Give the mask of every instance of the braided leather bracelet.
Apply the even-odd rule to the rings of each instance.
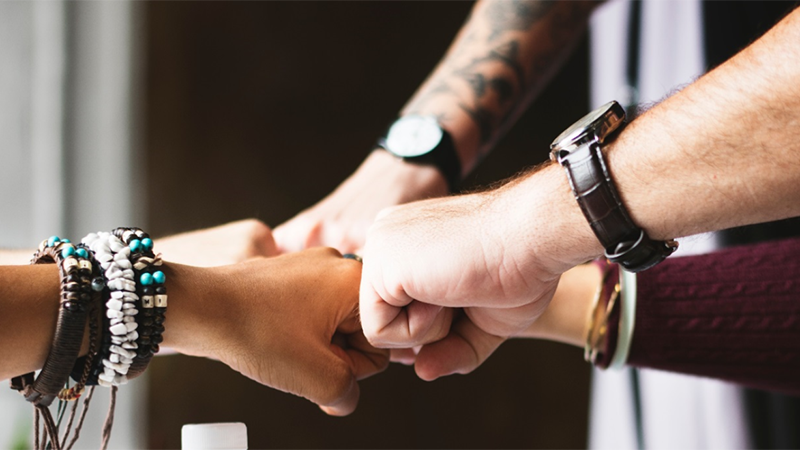
[[[58,264],[61,281],[61,290],[59,314],[52,346],[44,365],[38,377],[34,379],[34,374],[30,373],[12,379],[12,389],[19,390],[28,401],[39,407],[47,407],[52,403],[68,380],[72,368],[79,354],[87,321],[87,317],[94,295],[97,291],[92,289],[92,275],[95,269],[89,251],[82,246],[78,246],[54,236],[41,243],[31,262],[33,264],[41,264],[54,263]]]

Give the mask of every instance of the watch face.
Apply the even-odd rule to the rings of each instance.
[[[386,138],[386,149],[397,156],[404,157],[413,157],[422,155],[427,153],[434,149],[442,140],[443,133],[434,116],[428,116],[408,115],[397,120],[390,128]]]
[[[612,101],[591,112],[572,125],[555,139],[551,145],[551,150],[556,150],[563,149],[572,145],[579,144],[585,136],[597,136],[600,142],[607,136],[617,129],[624,122],[625,114],[623,109],[617,102]]]

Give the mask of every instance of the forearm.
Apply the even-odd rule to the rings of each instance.
[[[515,120],[517,116],[557,70],[566,58],[585,29],[590,12],[601,2],[581,1],[483,0],[477,3],[471,15],[442,61],[405,107],[401,114],[432,114],[438,117],[443,127],[453,135],[462,163],[463,175],[469,173]]]
[[[59,276],[57,266],[53,264],[13,266],[0,267],[0,314],[2,320],[0,331],[0,381],[40,369],[51,349],[59,312]],[[198,335],[207,336],[219,328],[214,326],[225,315],[225,310],[214,308],[215,303],[206,301],[207,293],[213,293],[215,287],[211,281],[210,270],[169,263],[165,263],[162,269],[170,276],[167,285],[170,290],[170,306],[168,310],[164,345],[186,353],[199,354],[209,349],[197,346],[199,342],[214,342],[213,338],[206,340],[195,339]],[[85,333],[81,352],[83,356],[88,350],[88,334]]]
[[[795,48],[800,36],[800,10],[796,10],[760,40],[720,67],[649,111],[624,129],[613,142],[604,148],[607,164],[622,200],[634,222],[655,239],[666,239],[800,215],[797,191],[800,184],[800,105],[800,49]],[[506,245],[524,248],[529,256],[519,255],[524,264],[543,265],[557,273],[582,262],[602,255],[603,250],[594,236],[572,193],[562,168],[551,164],[495,191],[496,201],[508,215],[497,227],[507,236]]]
[[[0,381],[41,368],[48,354],[53,337],[58,316],[59,294],[59,279],[58,270],[55,265],[37,265],[33,266],[4,266],[0,268]]]
[[[608,147],[607,157],[612,174],[622,198],[634,221],[658,240],[800,215],[797,192],[800,185],[800,76],[800,10],[796,10],[762,38],[721,66],[654,108],[623,131],[618,140]]]

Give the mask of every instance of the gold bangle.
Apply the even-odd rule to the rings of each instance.
[[[604,341],[608,330],[608,320],[616,304],[621,292],[621,287],[619,283],[616,283],[614,289],[608,301],[595,338],[591,344],[591,352],[589,361],[593,364],[596,362],[597,357],[600,353],[600,343]]]
[[[603,270],[602,278],[592,302],[591,312],[586,332],[584,350],[584,359],[588,362],[594,363],[600,351],[598,347],[600,343],[606,335],[607,329],[608,319],[615,305],[620,292],[620,286],[618,282],[605,305],[605,309],[600,307],[603,298],[605,294],[605,289],[611,270],[611,264],[606,261]]]
[[[584,357],[585,361],[590,362],[590,358],[592,353],[592,342],[593,344],[592,336],[594,332],[595,323],[595,319],[603,292],[604,288],[606,275],[604,275],[592,301],[591,313],[589,318],[585,340],[584,351]]]

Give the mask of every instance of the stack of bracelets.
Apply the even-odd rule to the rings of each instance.
[[[117,387],[140,375],[144,372],[163,339],[167,295],[161,257],[153,252],[153,240],[139,228],[118,228],[110,232],[90,233],[77,244],[54,236],[42,242],[32,259],[31,264],[58,264],[61,283],[60,304],[57,324],[51,348],[41,372],[36,376],[30,373],[11,379],[11,386],[35,406],[34,427],[34,448],[69,449],[76,443],[95,385],[111,388],[111,405],[103,432],[102,449],[107,447],[113,420],[113,410]],[[68,441],[77,409],[77,400],[83,395],[85,386],[89,386],[74,436]],[[63,437],[59,435],[60,424],[68,401],[74,401]],[[79,356],[87,327],[89,343],[88,354]],[[56,420],[48,408],[56,398],[60,401]],[[45,440],[40,440],[39,417],[44,420]],[[69,387],[70,376],[76,383]]]

